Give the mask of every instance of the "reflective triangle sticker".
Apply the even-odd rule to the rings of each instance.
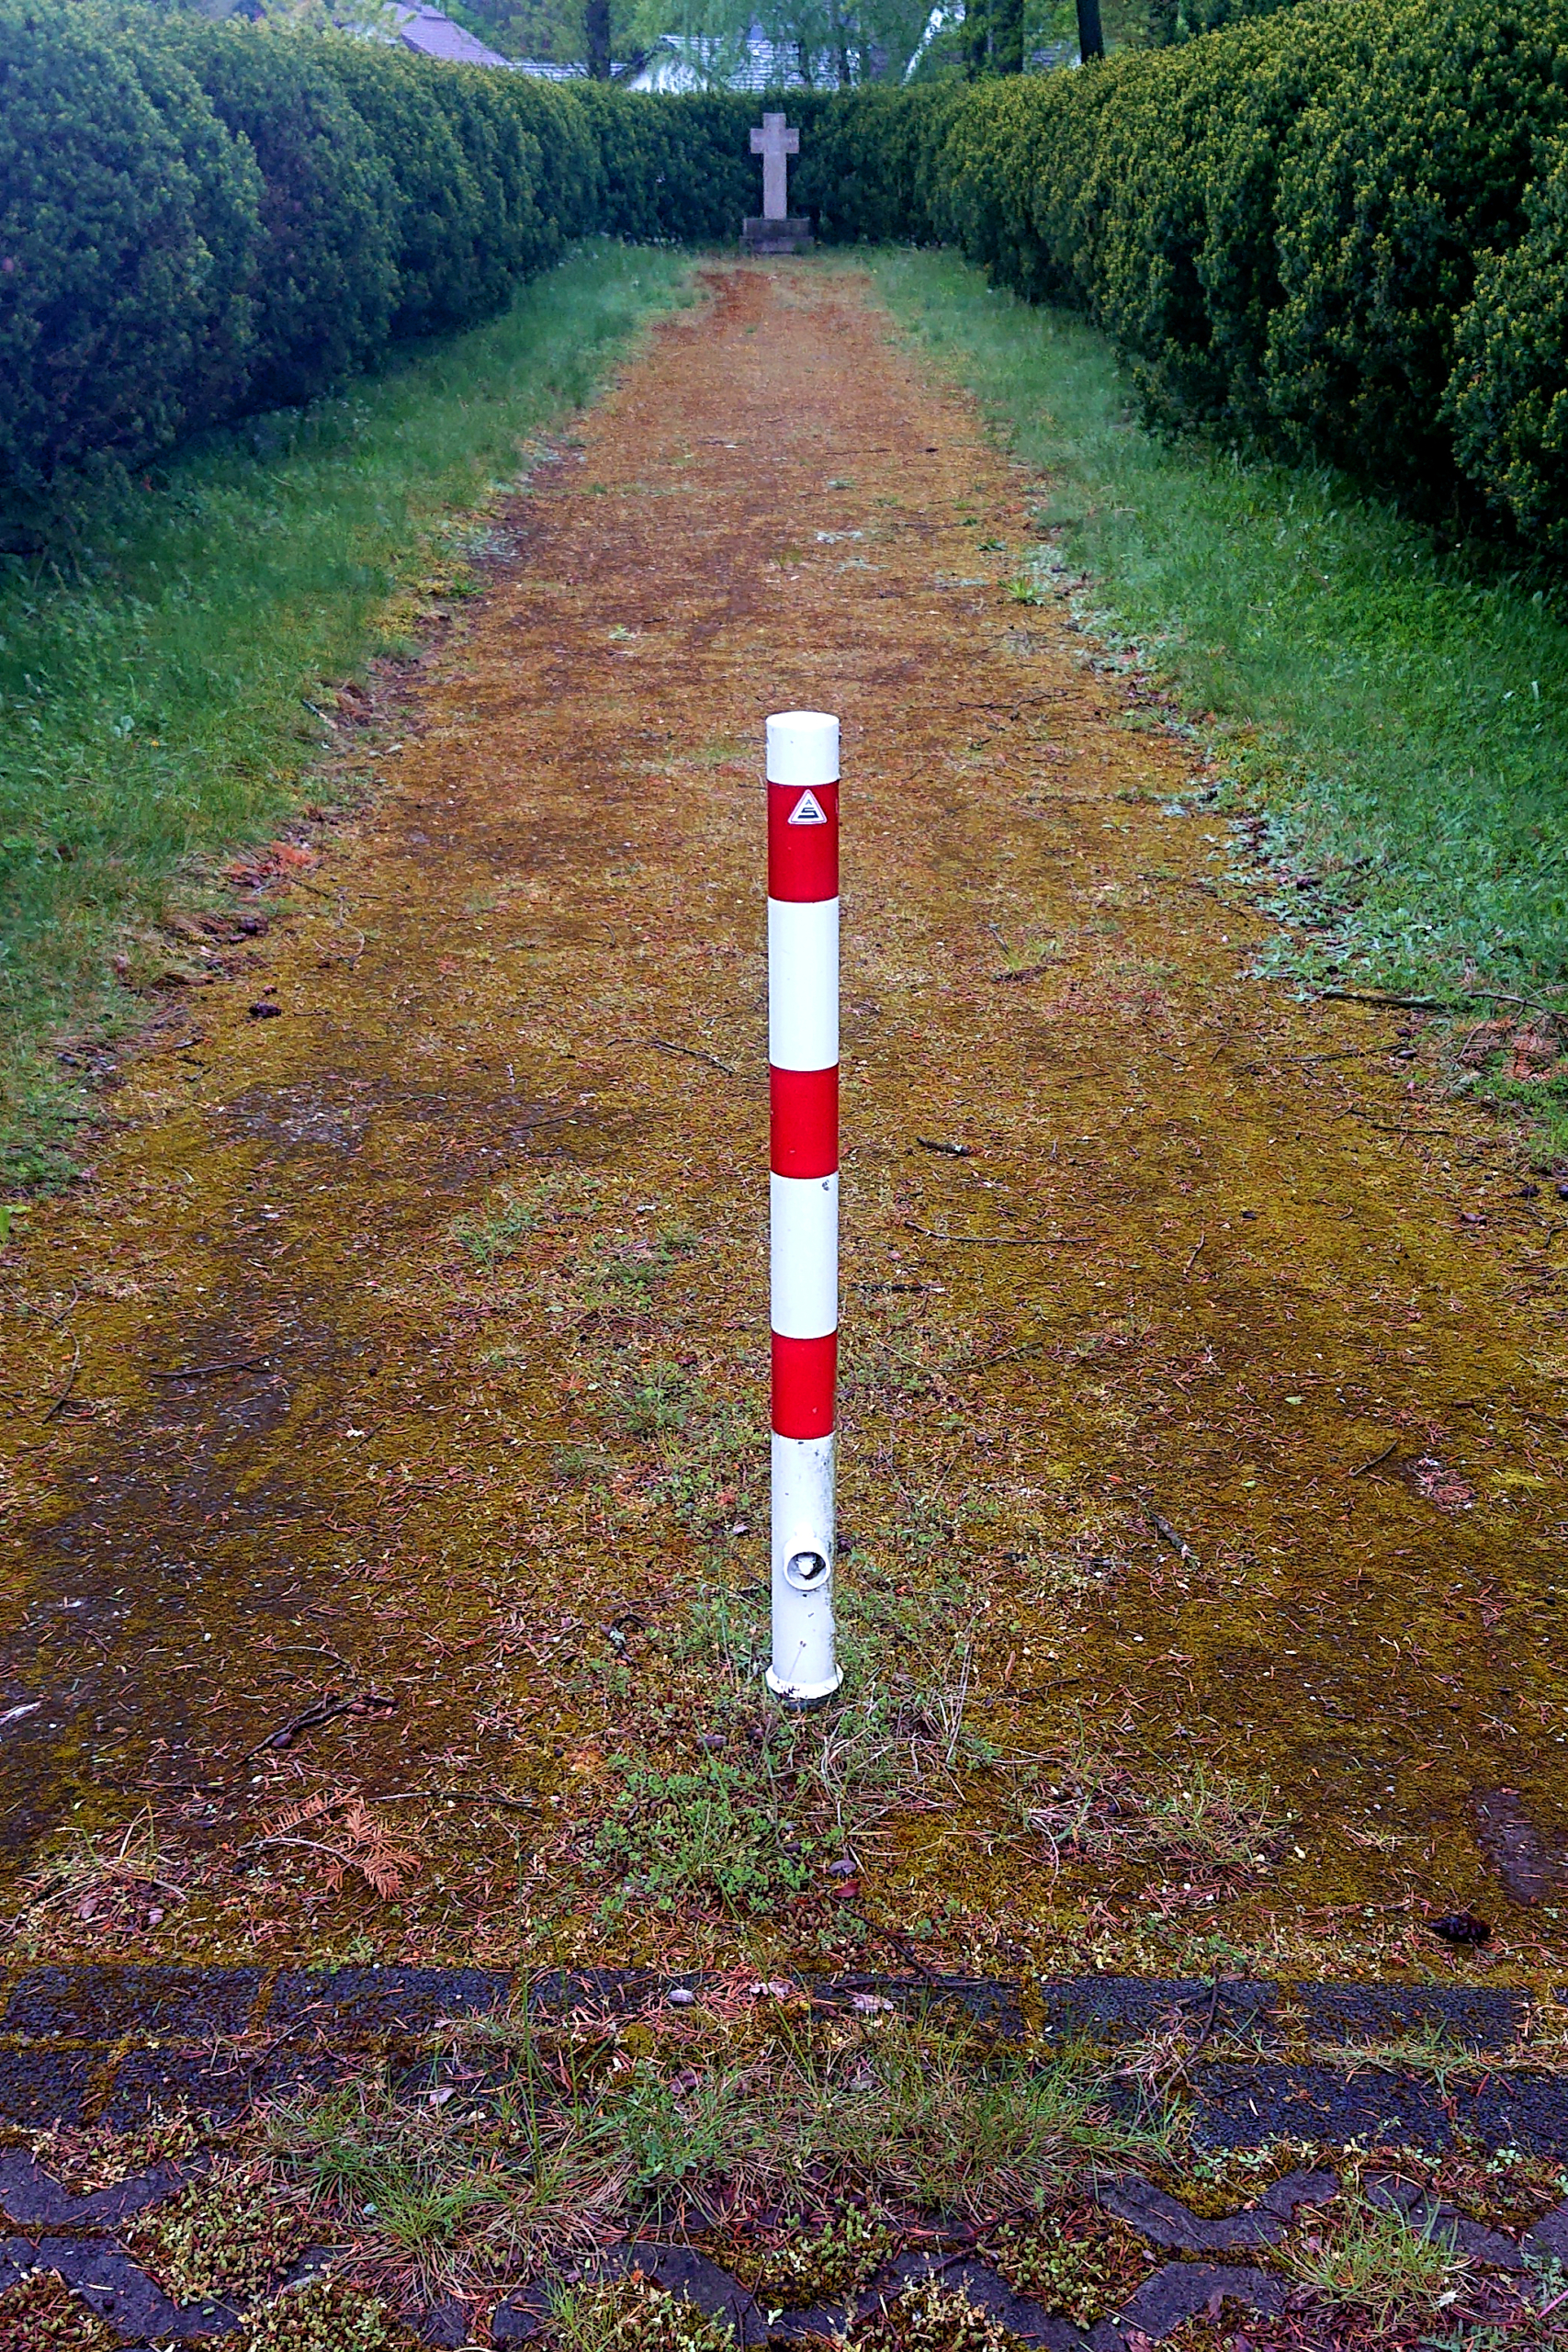
[[[808,788],[803,792],[787,820],[789,825],[821,825],[829,821],[813,792]]]

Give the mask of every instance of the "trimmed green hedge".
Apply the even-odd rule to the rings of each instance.
[[[1473,299],[1459,322],[1457,362],[1448,388],[1447,411],[1452,420],[1459,459],[1467,473],[1542,551],[1559,561],[1568,558],[1568,147],[1551,150],[1547,169],[1526,198],[1529,225],[1525,236],[1506,252],[1483,257]]]
[[[40,31],[28,19],[0,14],[0,482],[28,489],[106,452],[137,458],[221,411],[235,397],[251,337],[250,290],[259,243],[260,172],[214,120],[193,81],[172,65],[142,82],[128,56],[62,11]]]
[[[934,229],[1026,298],[1069,300],[1088,311],[1127,355],[1152,416],[1179,426],[1205,422],[1287,455],[1337,463],[1421,511],[1475,514],[1483,498],[1549,553],[1568,553],[1562,436],[1568,433],[1568,345],[1562,334],[1568,254],[1568,0],[1308,0],[1201,38],[1084,72],[977,86],[939,124],[931,108],[925,181],[935,189]]]
[[[1025,297],[1085,307],[1126,353],[1151,413],[1340,464],[1418,506],[1491,505],[1550,554],[1568,548],[1568,0],[1310,0],[1261,14],[1251,1],[1225,28],[1074,73],[787,97],[804,136],[792,197],[827,241],[948,240]],[[132,463],[200,424],[329,390],[381,358],[394,336],[456,328],[491,314],[577,234],[702,243],[732,240],[758,197],[750,96],[655,96],[434,63],[373,45],[79,0],[0,0],[0,494],[35,494],[62,470],[107,458]]]

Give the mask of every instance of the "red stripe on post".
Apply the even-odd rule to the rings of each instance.
[[[837,1332],[818,1338],[796,1340],[772,1333],[772,1430],[779,1436],[793,1439],[813,1439],[832,1435],[835,1424]]]
[[[836,1173],[839,1164],[839,1069],[835,1066],[813,1071],[770,1069],[771,1127],[771,1169],[777,1175],[797,1178],[818,1178]]]
[[[768,784],[769,896],[776,900],[810,901],[835,898],[839,891],[839,784],[802,786]]]

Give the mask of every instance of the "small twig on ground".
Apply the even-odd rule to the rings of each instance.
[[[1194,1566],[1201,1566],[1198,1554],[1161,1514],[1145,1505],[1145,1515],[1156,1532],[1176,1553],[1182,1561]]]
[[[238,1760],[241,1768],[266,1750],[287,1749],[301,1733],[317,1728],[346,1713],[392,1708],[397,1703],[391,1697],[370,1690],[347,1697],[336,1697],[318,1702],[278,1727]]]
[[[46,1424],[52,1420],[62,1408],[72,1395],[79,1371],[81,1359],[81,1341],[74,1342],[73,1361],[63,1386],[42,1417],[42,1420]]]
[[[1351,1477],[1358,1477],[1366,1474],[1390,1458],[1398,1449],[1400,1441],[1396,1438],[1371,1458],[1350,1470],[1348,1475]]]
[[[735,1069],[712,1054],[656,1036],[651,1036],[646,1041],[649,1046],[665,1052],[705,1063],[727,1076],[734,1077]]]
[[[1340,1105],[1344,1114],[1355,1117],[1376,1131],[1415,1138],[1455,1139],[1487,1148],[1499,1148],[1503,1139],[1470,1134],[1465,1131],[1431,1126],[1414,1127],[1380,1121],[1350,1105]]]
[[[1184,1278],[1190,1275],[1199,1255],[1206,1245],[1206,1233],[1201,1233],[1198,1240],[1186,1261],[1183,1270]]]
[[[960,1235],[926,1227],[909,1220],[904,1220],[906,1229],[940,1242],[980,1246],[1085,1246],[1088,1238],[1058,1235],[1014,1236]]]
[[[1465,1003],[1475,1000],[1468,998],[1456,1001],[1393,995],[1351,989],[1328,988],[1318,990],[1319,1000],[1341,1001],[1390,1008],[1434,1012],[1455,1012],[1462,1010]]]
[[[931,1152],[958,1158],[966,1158],[972,1156],[972,1148],[964,1143],[944,1141],[918,1136],[915,1139],[918,1146]]]
[[[1473,1003],[1501,1003],[1537,1012],[1554,1023],[1564,1018],[1563,1007],[1553,1007],[1537,1000],[1517,994],[1482,988],[1466,989],[1459,999],[1451,1000],[1402,996],[1333,988],[1318,989],[1319,1000],[1343,1001],[1377,1006],[1428,1012],[1461,1012]]]
[[[372,1797],[370,1802],[380,1804],[436,1798],[450,1802],[461,1802],[537,1814],[543,1809],[536,1800],[503,1795],[499,1793],[450,1788],[426,1788],[390,1792]]]
[[[255,1370],[270,1370],[270,1357],[259,1357],[251,1359],[230,1360],[201,1365],[188,1366],[164,1371],[150,1371],[148,1377],[159,1381],[191,1380]]]
[[[931,1969],[920,1958],[908,1936],[902,1930],[896,1928],[884,1928],[879,1931],[884,1940],[902,1955],[907,1962],[931,1985],[937,1985],[941,1981]]]

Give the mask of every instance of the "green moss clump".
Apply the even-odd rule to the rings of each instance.
[[[283,2292],[263,2309],[247,2315],[234,2342],[234,2352],[400,2352],[412,2342],[378,2299],[333,2279],[318,2279]]]
[[[54,2273],[41,2270],[30,2273],[0,2294],[0,2352],[114,2352],[119,2339]]]
[[[186,2188],[178,2196],[137,2222],[130,2235],[133,2250],[175,2301],[183,2303],[218,2295],[255,2294],[288,2264],[303,2241],[303,2223],[297,2206],[267,2187],[253,2169],[239,2174],[230,2169]]]
[[[987,2256],[1016,2292],[1029,2295],[1080,2326],[1091,2326],[1122,2308],[1156,2260],[1138,2235],[1128,2226],[1091,2208],[1003,2224],[986,2243]]]
[[[547,2338],[553,2352],[734,2352],[735,2337],[728,2324],[709,2317],[689,2301],[655,2287],[641,2272],[633,2270],[626,2278],[558,2291],[552,2296]]]
[[[756,2237],[714,2245],[715,2257],[765,2304],[784,2308],[812,2305],[843,2296],[865,2285],[891,2251],[893,2238],[877,2217],[856,2209],[842,2211],[808,2231],[800,2222],[792,2225],[796,2233],[783,2245],[760,2244]]]

